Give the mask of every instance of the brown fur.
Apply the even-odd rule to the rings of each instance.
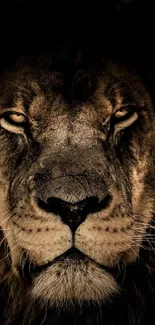
[[[86,64],[80,55],[71,62],[70,57],[60,57],[56,54],[45,58],[33,59],[22,58],[11,71],[6,72],[1,78],[0,117],[0,167],[0,195],[1,199],[0,224],[2,233],[1,246],[0,282],[4,291],[10,302],[11,317],[8,310],[3,307],[2,320],[3,325],[13,324],[14,319],[21,324],[35,323],[37,312],[31,310],[33,305],[39,301],[38,306],[51,306],[82,305],[89,303],[109,305],[114,304],[114,298],[121,295],[121,285],[112,272],[122,264],[125,268],[137,262],[144,238],[152,220],[155,207],[154,194],[154,140],[155,130],[153,104],[149,95],[139,77],[106,60]],[[66,220],[66,216],[50,211],[38,203],[38,196],[43,203],[50,197],[59,199],[73,207],[88,198],[98,198],[96,209],[87,213],[85,220],[78,225],[74,233]],[[48,268],[24,281],[26,264],[29,263],[29,276],[35,265],[41,266],[50,263]],[[63,257],[73,246],[83,254],[84,259],[72,259]],[[56,320],[51,323],[46,311],[41,324],[57,324]],[[105,206],[98,205],[105,200]],[[21,311],[25,307],[25,314]],[[21,313],[22,320],[18,318]]]

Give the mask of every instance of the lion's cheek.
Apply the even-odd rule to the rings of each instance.
[[[72,247],[72,237],[69,229],[66,225],[60,224],[55,224],[51,230],[49,223],[44,223],[44,227],[43,225],[42,228],[32,228],[30,233],[30,229],[20,228],[14,225],[14,229],[12,239],[10,241],[8,236],[8,242],[11,253],[11,256],[13,253],[14,267],[15,265],[19,266],[21,261],[22,252],[26,252],[31,262],[39,265],[47,263],[53,260],[66,251]]]
[[[134,223],[130,216],[125,217],[122,222],[121,217],[116,218],[113,220],[112,218],[107,221],[101,222],[100,219],[99,223],[95,215],[91,216],[93,217],[88,218],[86,222],[81,225],[78,229],[76,235],[75,243],[75,247],[88,256],[99,264],[107,266],[112,267],[119,263],[125,251],[127,251],[131,248],[133,240],[134,234]],[[123,222],[123,227],[121,226]]]

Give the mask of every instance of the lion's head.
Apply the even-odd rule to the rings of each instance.
[[[135,74],[105,60],[85,65],[80,55],[72,62],[67,58],[59,58],[50,56],[39,60],[21,58],[16,65],[2,75],[0,87],[0,188],[1,204],[0,215],[1,239],[1,282],[7,281],[11,283],[21,284],[27,298],[34,302],[40,300],[42,304],[61,305],[69,303],[106,302],[122,294],[114,270],[118,270],[121,265],[125,268],[135,263],[138,258],[140,249],[155,208],[154,191],[155,187],[154,176],[154,151],[155,125],[152,101],[142,82]]]

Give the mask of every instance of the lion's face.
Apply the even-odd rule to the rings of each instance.
[[[85,70],[79,66],[69,71],[66,63],[58,68],[49,60],[36,62],[37,65],[20,63],[1,79],[0,114],[0,190],[1,200],[0,225],[4,235],[3,242],[7,242],[13,270],[17,277],[30,275],[29,288],[32,296],[50,300],[54,302],[72,300],[104,300],[119,289],[117,283],[110,270],[120,263],[130,264],[136,260],[147,226],[151,219],[155,204],[152,189],[154,185],[154,141],[155,125],[152,104],[148,94],[141,82],[133,75],[111,64],[104,62],[96,71],[94,67]]]

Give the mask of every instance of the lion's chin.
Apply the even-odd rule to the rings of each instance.
[[[51,303],[56,304],[61,304],[74,301],[81,303],[83,301],[97,301],[101,300],[104,301],[110,298],[114,294],[119,292],[119,288],[113,276],[108,272],[104,270],[90,260],[88,259],[80,261],[80,260],[72,262],[67,259],[65,260],[56,262],[43,271],[37,276],[33,279],[32,294],[33,298],[41,298]]]

